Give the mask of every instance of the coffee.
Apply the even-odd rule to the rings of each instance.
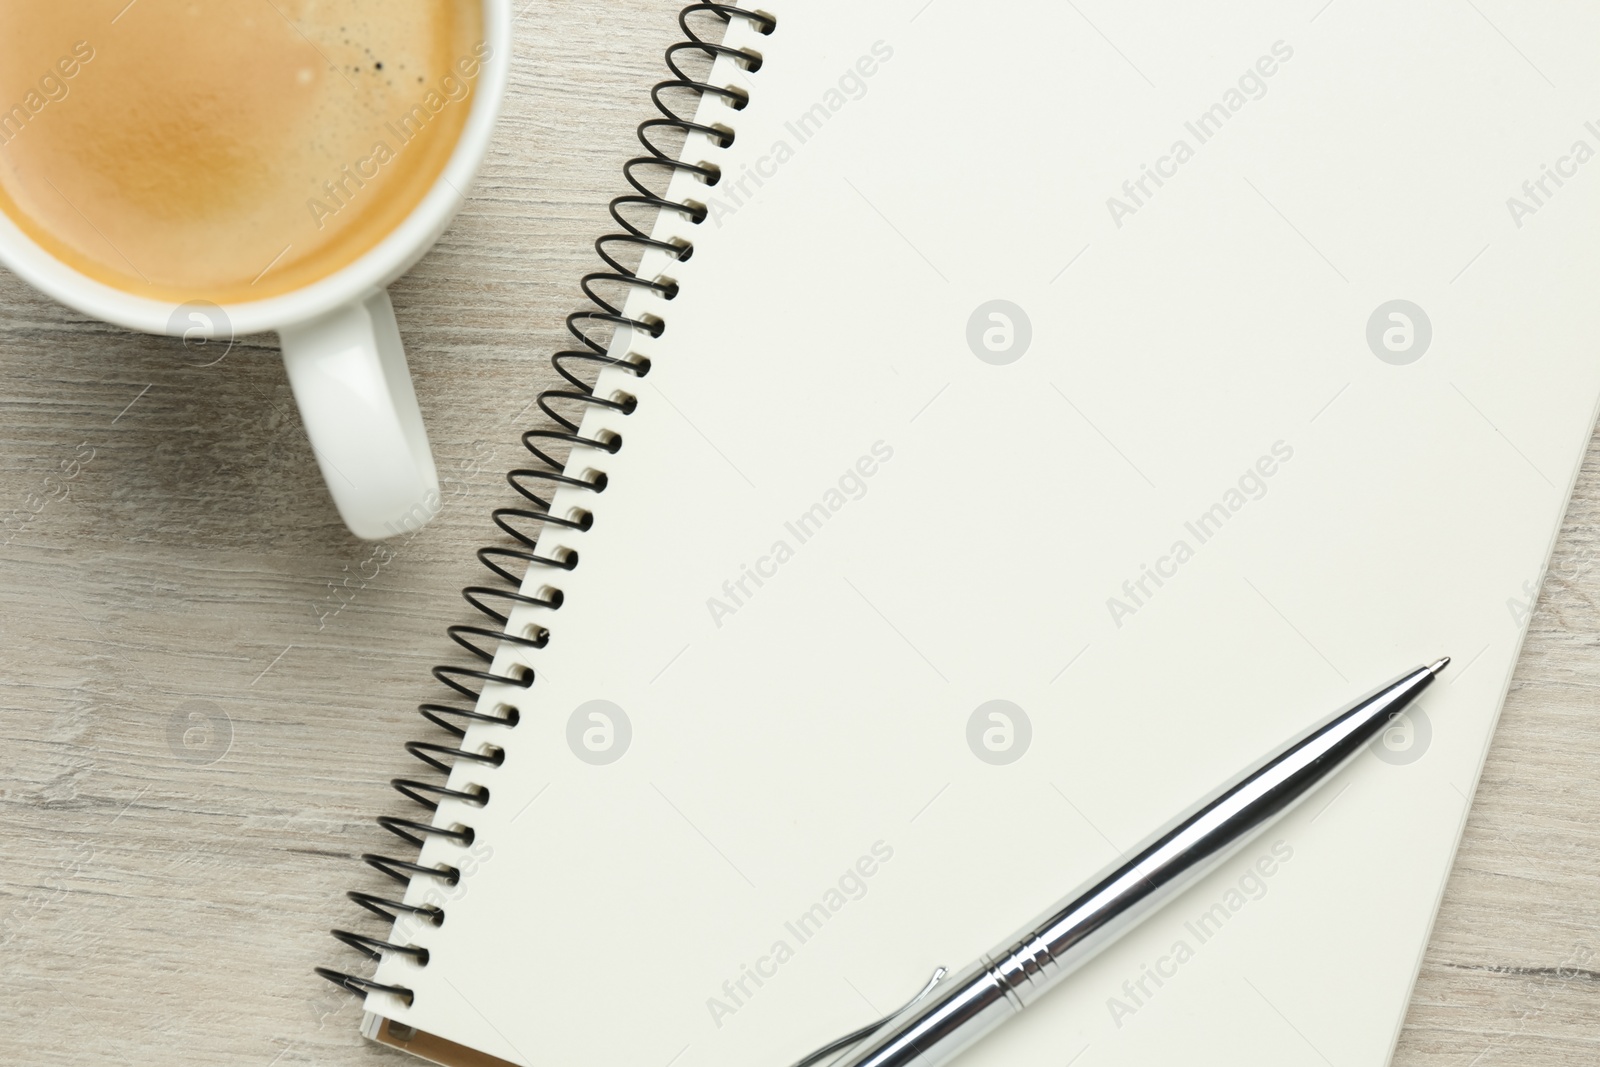
[[[0,3],[0,209],[46,251],[83,274],[127,293],[178,303],[199,299],[224,304],[262,299],[304,287],[352,263],[394,230],[436,184],[459,139],[488,47],[483,42],[482,0],[60,0],[38,3]]]

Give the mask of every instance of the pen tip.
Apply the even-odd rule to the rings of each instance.
[[[1439,659],[1430,665],[1428,669],[1433,676],[1438,676],[1451,661],[1450,656],[1444,656]]]

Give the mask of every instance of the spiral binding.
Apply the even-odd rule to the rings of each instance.
[[[676,160],[650,139],[652,131],[664,128],[705,135],[723,149],[733,144],[734,131],[685,119],[663,97],[671,91],[689,91],[697,102],[709,93],[739,111],[749,102],[745,92],[696,80],[679,65],[680,52],[698,52],[709,58],[728,57],[752,74],[762,66],[759,53],[710,42],[695,32],[688,20],[697,13],[714,13],[725,25],[741,17],[763,36],[772,33],[778,23],[769,15],[721,3],[693,3],[681,10],[678,21],[686,39],[668,47],[664,58],[673,78],[654,85],[650,98],[664,117],[641,122],[636,134],[647,154],[628,160],[622,171],[634,193],[613,198],[608,210],[622,232],[601,236],[593,247],[609,270],[586,273],[579,285],[593,307],[569,314],[565,327],[581,347],[555,353],[551,365],[570,387],[544,390],[537,399],[538,408],[560,429],[525,431],[521,442],[542,466],[508,471],[507,481],[527,504],[495,509],[490,516],[497,527],[521,547],[480,547],[476,556],[498,584],[464,587],[463,598],[495,626],[451,625],[446,634],[483,665],[492,663],[497,641],[535,650],[546,646],[548,630],[525,636],[506,632],[510,612],[517,604],[559,609],[564,595],[554,588],[541,597],[522,593],[522,577],[507,567],[521,564],[570,571],[580,562],[574,549],[554,559],[537,553],[538,533],[549,525],[589,530],[593,515],[580,508],[572,518],[551,514],[552,503],[527,483],[547,483],[600,494],[607,486],[604,472],[580,479],[565,474],[565,463],[544,449],[581,446],[616,454],[624,444],[620,433],[598,439],[582,437],[579,424],[585,404],[631,415],[636,400],[603,398],[567,364],[614,365],[642,379],[651,367],[647,357],[616,359],[608,354],[609,338],[619,326],[660,337],[665,324],[654,317],[629,318],[621,311],[627,291],[643,288],[671,301],[677,294],[677,284],[644,278],[616,258],[609,249],[617,244],[660,250],[682,263],[694,252],[692,243],[656,240],[624,215],[624,209],[672,210],[697,225],[706,219],[705,207],[669,199],[653,190],[637,172],[649,168],[688,172],[710,187],[720,180],[720,168]],[[517,709],[504,705],[499,715],[476,711],[483,685],[494,682],[528,689],[535,677],[527,667],[508,675],[474,667],[434,666],[432,676],[452,692],[446,699],[469,703],[423,703],[418,713],[457,742],[408,741],[406,751],[433,770],[448,776],[456,760],[499,766],[505,755],[499,747],[476,753],[457,747],[473,721],[516,727]],[[444,798],[481,807],[489,802],[489,790],[480,786],[464,791],[417,779],[397,778],[389,784],[412,802],[433,813]],[[432,835],[467,846],[475,839],[471,827],[447,828],[416,820],[380,815],[378,825],[418,849]],[[406,914],[439,926],[446,916],[439,906],[416,906],[366,892],[348,892],[348,899],[392,924]],[[369,853],[362,860],[404,886],[420,876],[455,886],[462,872]],[[395,952],[426,967],[429,951],[335,928],[331,936],[373,961]],[[416,997],[411,989],[319,966],[314,972],[353,993],[389,993],[411,1004]],[[608,300],[598,287],[623,285],[622,297]]]

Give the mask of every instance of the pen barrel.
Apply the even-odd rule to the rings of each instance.
[[[1307,732],[1259,760],[1159,830],[991,952],[891,1020],[833,1067],[938,1067],[1048,991],[1193,882],[1215,868],[1294,807],[1331,774],[1350,760],[1432,681],[1434,672],[1423,666],[1326,717]]]

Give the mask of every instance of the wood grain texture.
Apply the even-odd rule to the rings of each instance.
[[[29,1065],[396,1064],[402,1057],[361,1041],[359,1002],[312,975],[314,964],[360,962],[328,938],[327,927],[357,921],[342,892],[364,884],[357,855],[389,844],[370,816],[397,806],[386,780],[411,768],[400,745],[420,732],[413,706],[437,692],[427,668],[449,655],[442,625],[469,618],[456,590],[478,577],[471,550],[484,541],[535,392],[555,381],[548,364],[606,218],[667,43],[677,39],[675,0],[623,0],[600,7],[532,2],[519,19],[510,102],[487,167],[460,220],[393,294],[448,496],[445,510],[425,531],[376,551],[346,534],[320,486],[272,338],[250,338],[212,367],[171,339],[134,336],[63,309],[0,271],[0,747],[0,1063]],[[1600,788],[1600,731],[1591,707],[1600,686],[1600,445],[1592,443],[1429,947],[1395,1063],[1411,1067],[1504,1063],[1574,1067],[1600,1061]],[[209,715],[216,761],[185,761],[172,727],[200,729]]]

